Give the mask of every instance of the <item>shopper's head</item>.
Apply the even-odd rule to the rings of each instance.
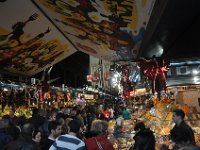
[[[41,141],[42,135],[41,137],[41,132],[38,130],[34,130],[32,134],[32,140],[36,143],[40,143]]]
[[[140,122],[142,121],[138,122],[135,124],[134,130],[137,131],[144,130],[145,129],[145,125],[144,122]]]
[[[13,108],[11,108],[9,112],[10,119],[11,118],[13,118],[15,113],[15,109]]]
[[[185,115],[184,111],[180,109],[175,109],[171,112],[173,113],[173,118],[172,118],[175,124],[179,125],[182,121],[184,119]]]
[[[68,124],[70,132],[78,133],[80,130],[81,124],[79,120],[75,119],[74,119],[72,120],[68,123]]]
[[[60,135],[62,132],[62,125],[56,121],[50,121],[48,125],[48,129],[50,133],[51,134],[56,137]]]
[[[184,111],[181,109],[174,109],[172,112],[173,114],[182,118],[183,120],[185,116],[185,115]]]
[[[5,129],[9,127],[9,120],[4,118],[2,119],[0,119],[0,129]]]
[[[32,134],[34,130],[35,129],[33,124],[29,123],[25,123],[22,127],[21,129],[21,133],[24,134],[31,136],[32,136]]]
[[[39,110],[37,109],[39,108],[33,107],[32,110],[32,116],[34,116],[38,115]]]
[[[92,123],[91,127],[91,131],[96,134],[99,135],[103,135],[107,134],[108,124],[106,121],[100,120],[94,120]]]

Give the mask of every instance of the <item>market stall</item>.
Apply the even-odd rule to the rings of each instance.
[[[129,150],[129,149],[134,143],[133,137],[134,135],[134,131],[133,131],[135,123],[138,121],[143,121],[147,127],[149,127],[154,133],[156,140],[156,150],[159,150],[161,145],[164,144],[169,145],[169,148],[173,148],[172,147],[170,139],[170,130],[173,128],[174,124],[172,121],[172,115],[171,111],[176,108],[182,108],[186,115],[185,117],[185,121],[191,126],[194,131],[195,135],[195,140],[197,145],[200,145],[200,113],[196,112],[193,112],[193,108],[191,108],[186,105],[182,105],[178,104],[174,101],[166,98],[161,100],[155,99],[153,101],[154,105],[155,106],[150,109],[145,107],[142,107],[133,113],[131,119],[129,120],[124,120],[123,122],[123,126],[120,132],[114,130],[116,126],[116,122],[112,120],[109,123],[109,130],[111,134],[109,137],[116,149]]]

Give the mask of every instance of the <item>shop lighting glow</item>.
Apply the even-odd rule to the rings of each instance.
[[[193,77],[193,81],[195,82],[199,81],[199,78],[197,77]]]
[[[197,70],[193,70],[192,73],[194,75],[196,75],[200,72]]]
[[[3,91],[6,92],[9,90],[7,88],[3,88]]]

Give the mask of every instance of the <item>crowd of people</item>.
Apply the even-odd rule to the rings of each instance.
[[[47,110],[35,108],[32,108],[32,118],[26,118],[23,116],[15,117],[15,109],[11,107],[9,114],[4,116],[0,120],[0,149],[5,150],[59,150],[63,149],[70,150],[114,150],[113,143],[111,143],[107,137],[108,135],[108,121],[112,119],[116,120],[116,128],[121,128],[123,120],[127,120],[131,118],[131,111],[126,107],[119,107],[114,109],[110,106],[104,108],[100,105],[96,106],[86,106],[84,109],[78,106],[56,109]],[[176,109],[172,111],[175,125],[170,133],[171,142],[173,146],[173,150],[187,150],[191,149],[198,150],[200,148],[195,145],[194,133],[190,126],[184,121],[185,113],[180,109]],[[145,126],[144,122],[139,121],[135,123],[134,130],[135,130],[135,134],[133,138],[134,142],[130,150],[155,150],[156,146],[156,141],[155,136],[152,130]],[[168,150],[170,146],[166,145],[162,145],[159,150]]]

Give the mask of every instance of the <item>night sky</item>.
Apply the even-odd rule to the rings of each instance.
[[[89,73],[89,55],[86,54],[78,51],[60,62],[54,65],[51,71],[50,76],[50,80],[60,77],[58,80],[52,83],[51,84],[51,85],[60,86],[63,84],[64,84],[69,87],[77,88],[79,87],[83,87],[84,84],[88,84],[86,77]],[[34,76],[35,77],[40,80],[42,76],[42,72]]]

